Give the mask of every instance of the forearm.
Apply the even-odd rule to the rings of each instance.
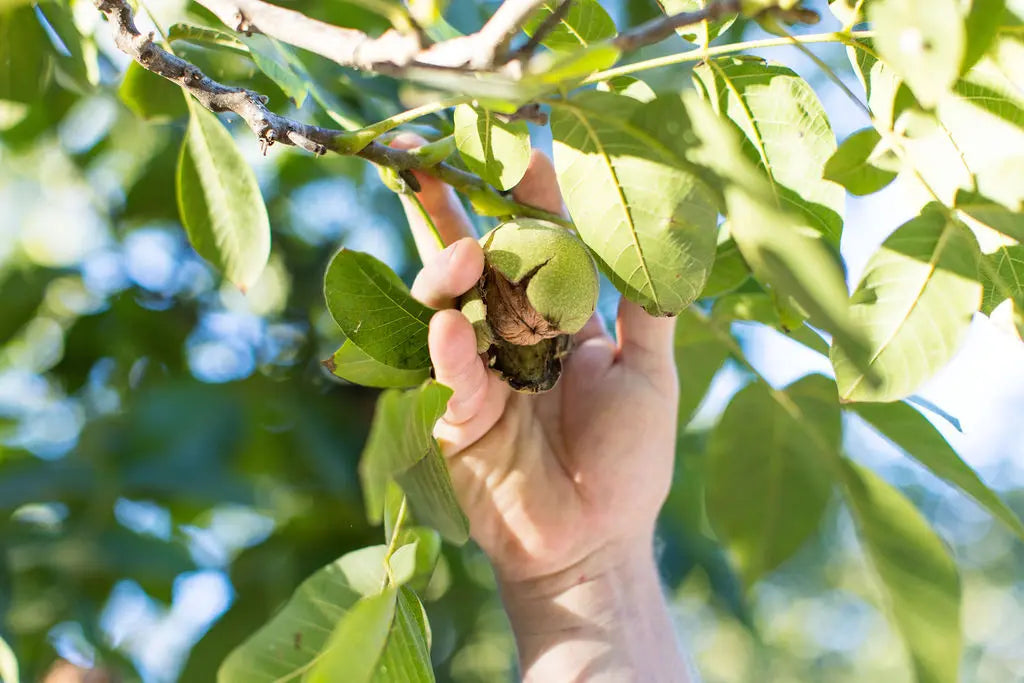
[[[604,551],[557,575],[531,581],[502,584],[502,595],[515,633],[523,677],[526,683],[552,681],[632,681],[676,683],[689,680],[686,667],[662,593],[650,543],[639,543],[632,547]]]

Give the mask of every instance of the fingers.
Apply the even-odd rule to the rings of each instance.
[[[454,390],[443,420],[450,425],[461,425],[476,416],[488,396],[489,374],[476,351],[476,338],[471,324],[458,310],[441,310],[432,317],[428,335],[428,343],[436,380]]]
[[[619,341],[619,354],[621,362],[647,373],[674,372],[674,343],[675,317],[655,317],[650,315],[639,305],[623,298],[620,303],[617,322],[617,334]]]
[[[413,171],[421,186],[421,190],[416,196],[435,225],[444,243],[449,245],[461,238],[473,235],[472,226],[464,209],[452,188],[438,179],[423,173]],[[430,255],[439,251],[436,239],[425,218],[416,203],[409,196],[400,196],[415,241],[422,260],[426,263]],[[408,149],[420,146],[427,141],[421,137],[410,133],[400,133],[392,141],[390,146],[401,149]]]
[[[476,239],[465,237],[458,240],[440,252],[436,252],[424,258],[424,267],[417,276],[411,290],[413,297],[429,306],[439,309],[452,307],[456,298],[471,289],[479,280],[483,271],[484,257],[482,249]]]
[[[534,149],[528,167],[522,179],[512,191],[513,198],[519,202],[565,216],[567,215],[557,181],[555,170],[551,161],[543,152]]]

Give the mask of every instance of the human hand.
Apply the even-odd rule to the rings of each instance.
[[[621,605],[611,604],[603,593],[637,589],[643,594],[634,598],[661,603],[652,550],[655,519],[669,491],[675,446],[678,389],[673,354],[674,318],[653,318],[637,305],[623,299],[618,311],[617,342],[608,335],[597,315],[578,333],[556,388],[539,396],[515,393],[477,355],[473,327],[454,306],[457,297],[471,289],[481,276],[485,259],[468,219],[450,187],[429,176],[417,174],[422,187],[418,197],[447,246],[442,252],[417,208],[405,198],[407,213],[424,265],[413,286],[413,296],[439,310],[430,322],[429,348],[437,380],[455,392],[434,431],[448,464],[456,494],[470,521],[471,534],[492,561],[521,647],[550,651],[551,639],[540,624],[547,621],[553,630],[581,627],[550,611],[550,599],[557,595],[565,610],[587,612],[586,621],[613,619]],[[512,191],[515,200],[554,212],[564,212],[552,162],[535,150],[523,181]],[[398,136],[392,144],[406,149],[423,143],[415,135]]]

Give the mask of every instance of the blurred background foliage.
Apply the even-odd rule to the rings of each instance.
[[[343,341],[323,305],[321,290],[325,264],[340,244],[374,253],[410,281],[419,266],[396,199],[362,160],[275,148],[264,158],[244,126],[231,125],[260,182],[274,231],[273,256],[263,278],[245,295],[225,284],[189,249],[178,221],[172,182],[184,121],[145,122],[117,96],[126,63],[88,0],[0,1],[0,42],[13,41],[16,63],[0,65],[8,98],[0,104],[0,632],[17,653],[25,680],[36,680],[56,659],[113,667],[128,681],[211,681],[223,656],[268,618],[304,577],[347,551],[379,542],[383,534],[365,521],[355,468],[377,392],[335,381],[319,364]],[[746,595],[704,520],[702,483],[708,430],[747,377],[740,365],[725,363],[680,441],[675,486],[659,527],[659,561],[681,633],[704,681],[899,681],[911,676],[900,642],[882,614],[847,514],[834,500],[821,528],[800,552]],[[966,652],[961,675],[967,681],[1019,681],[1024,670],[1024,546],[971,502],[899,454],[855,419],[847,416],[846,451],[878,468],[914,500],[951,546],[963,573]],[[964,421],[963,436],[939,419],[940,428],[1018,512],[1024,510],[1024,446],[1014,422],[1024,411],[1024,354],[981,320],[958,360],[924,392]],[[439,681],[496,681],[514,677],[513,644],[486,559],[473,545],[448,548],[425,599],[433,631],[433,657]],[[393,113],[400,87],[386,78],[363,78],[311,59],[307,66],[338,99],[338,111],[365,122]],[[843,249],[852,270],[916,207],[901,207],[899,186],[852,205]],[[734,330],[754,364],[779,385],[820,366],[795,344],[757,323],[736,323]],[[188,55],[215,78],[270,94],[271,105],[284,114],[287,96],[248,61],[192,47]],[[302,0],[287,5],[327,21],[379,32],[385,23],[357,3]],[[815,84],[841,137],[864,124],[836,101],[835,86],[812,74],[804,57],[774,51]],[[454,0],[446,16],[458,28],[473,29],[496,3]],[[606,3],[620,26],[634,25],[660,12],[653,0]],[[651,87],[678,87],[688,75],[679,67],[650,74]],[[841,47],[815,48],[855,88]],[[178,15],[184,6],[172,0],[151,4],[157,20]],[[293,115],[328,124],[308,103]],[[641,58],[681,48],[670,42],[642,51]],[[601,305],[614,307],[616,293],[607,287]],[[759,31],[739,21],[733,35]]]

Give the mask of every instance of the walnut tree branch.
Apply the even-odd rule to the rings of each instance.
[[[300,147],[319,156],[329,151],[341,154],[356,154],[374,163],[400,172],[418,170],[437,177],[475,201],[482,201],[497,211],[507,209],[507,213],[545,219],[564,224],[565,220],[554,214],[516,202],[495,190],[478,177],[442,163],[430,164],[417,154],[393,148],[361,137],[358,132],[350,132],[309,125],[277,114],[267,108],[267,98],[252,90],[224,85],[206,76],[196,66],[165,50],[155,43],[152,34],[142,34],[135,24],[132,10],[125,0],[94,0],[95,7],[107,17],[113,30],[115,45],[144,68],[179,85],[212,112],[234,112],[246,123],[265,147],[277,143]]]
[[[738,14],[741,10],[741,0],[711,0],[706,6],[699,10],[656,18],[621,33],[611,40],[612,44],[624,52],[630,51],[659,42],[669,37],[679,28],[707,21],[714,21],[731,14]]]

